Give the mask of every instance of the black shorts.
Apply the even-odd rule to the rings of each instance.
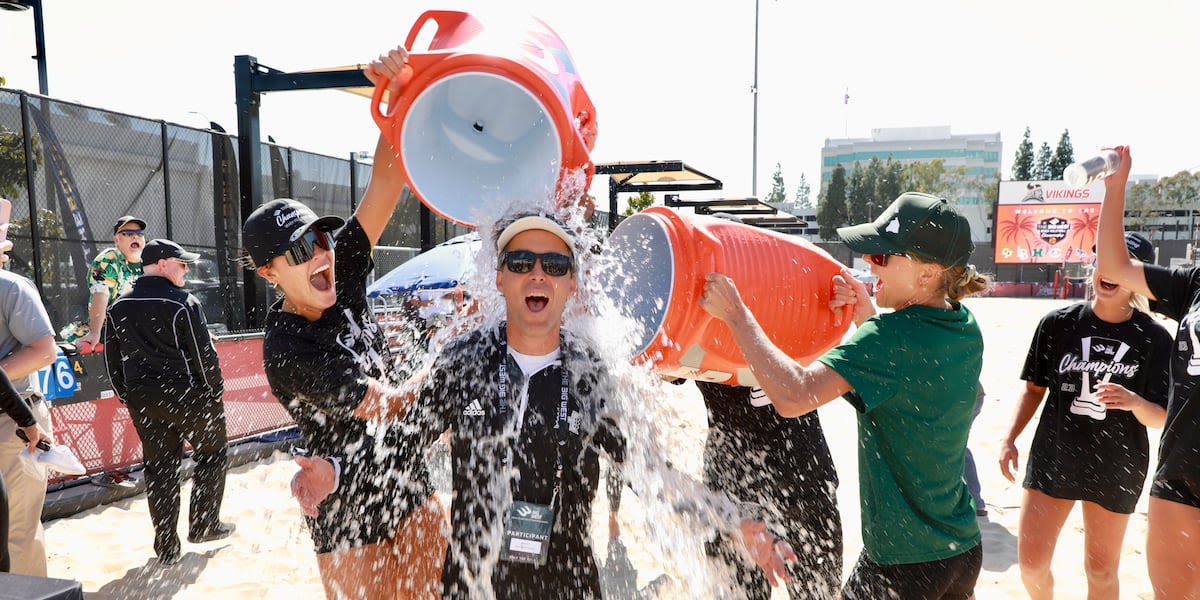
[[[983,550],[981,542],[966,552],[949,558],[920,563],[889,565],[880,565],[869,558],[865,550],[861,553],[852,573],[842,591],[842,599],[847,600],[965,600],[971,597],[982,565]]]
[[[1151,496],[1197,508],[1200,508],[1200,486],[1195,481],[1185,480],[1155,478],[1151,490]]]

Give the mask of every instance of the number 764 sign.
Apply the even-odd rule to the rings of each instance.
[[[55,361],[51,364],[35,372],[33,376],[35,391],[48,400],[73,396],[80,387],[78,376],[83,374],[83,369],[77,358],[73,360],[69,359],[60,348]]]

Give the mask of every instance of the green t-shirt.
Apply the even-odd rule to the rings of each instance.
[[[910,564],[943,559],[961,554],[979,544],[981,537],[972,501],[962,477],[965,452],[982,363],[983,339],[973,315],[961,304],[950,311],[919,305],[869,318],[847,341],[818,359],[841,375],[853,388],[844,396],[858,411],[860,503],[864,546],[872,560],[880,564]]]

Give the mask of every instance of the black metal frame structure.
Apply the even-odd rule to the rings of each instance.
[[[721,181],[691,167],[680,160],[664,160],[658,161],[624,162],[597,164],[595,170],[596,175],[609,175],[609,232],[613,230],[620,221],[617,204],[618,193],[703,191],[720,190],[724,188]]]
[[[286,72],[263,65],[253,56],[237,55],[234,60],[240,193],[240,213],[236,219],[239,224],[260,204],[263,197],[261,173],[262,153],[259,114],[262,94],[268,92],[351,88],[372,86],[361,68],[303,72]],[[246,326],[253,328],[263,327],[259,317],[266,314],[267,290],[252,272],[245,271],[243,276],[244,296],[247,308],[254,307],[263,310],[247,310],[252,320]],[[420,243],[423,251],[433,246],[432,212],[422,204],[420,208]]]
[[[724,189],[721,181],[678,160],[654,161],[606,163],[596,165],[596,175],[609,175],[609,230],[614,229],[620,219],[617,207],[618,193],[711,191]],[[805,221],[780,211],[754,198],[679,200],[679,193],[665,193],[664,205],[675,208],[692,208],[698,214],[710,215],[720,213],[734,215],[744,223],[785,233],[801,233],[810,225]]]

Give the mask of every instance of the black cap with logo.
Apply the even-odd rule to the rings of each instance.
[[[244,250],[255,267],[265,265],[273,258],[281,255],[306,232],[310,229],[331,232],[343,227],[346,222],[341,217],[333,216],[317,217],[313,211],[303,204],[293,199],[276,199],[263,204],[250,214],[243,225],[242,233]]]
[[[864,254],[912,254],[922,259],[950,266],[966,266],[974,249],[969,222],[944,199],[919,192],[906,192],[900,196],[872,222],[837,229],[838,235],[851,249]]]

